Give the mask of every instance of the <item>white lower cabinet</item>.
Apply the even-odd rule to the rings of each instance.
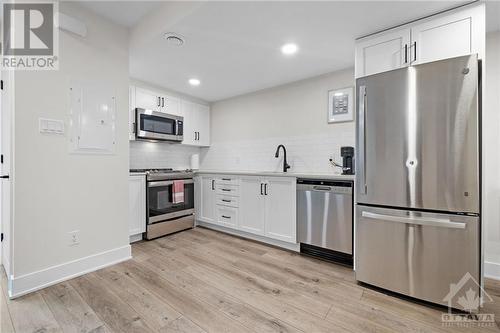
[[[270,238],[276,239],[287,242],[296,243],[296,178],[291,179],[283,177],[277,177],[275,178],[267,178],[265,186],[265,235]]]
[[[248,233],[291,243],[296,243],[296,179],[292,177],[231,176],[231,183],[223,179],[230,179],[199,174],[197,182],[201,185],[199,191],[200,195],[199,199],[200,203],[196,209],[200,211],[196,213],[197,220],[239,230]]]
[[[215,178],[212,176],[207,176],[203,175],[199,177],[200,187],[199,214],[197,214],[197,218],[201,221],[211,223],[218,223],[215,215],[215,204],[216,200],[215,183]]]
[[[265,208],[264,195],[263,197],[264,186],[261,178],[255,177],[242,177],[240,180],[240,210],[239,229],[243,231],[259,235],[264,235],[265,231]]]
[[[130,175],[129,178],[129,235],[131,236],[140,234],[146,231],[146,180],[145,175]]]

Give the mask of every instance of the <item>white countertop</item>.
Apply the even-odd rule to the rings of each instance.
[[[263,176],[274,177],[293,177],[297,178],[318,179],[323,179],[354,180],[356,176],[352,175],[345,175],[330,173],[332,174],[322,173],[304,173],[286,172],[258,171],[239,171],[217,170],[198,170],[194,172],[197,174],[215,174],[238,175]]]

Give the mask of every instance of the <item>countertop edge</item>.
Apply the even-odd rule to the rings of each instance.
[[[236,175],[257,176],[280,177],[307,178],[305,179],[331,179],[346,180],[355,181],[355,175],[324,174],[314,173],[296,173],[290,172],[284,173],[268,171],[240,171],[218,170],[195,170],[194,173],[197,174],[219,174]]]

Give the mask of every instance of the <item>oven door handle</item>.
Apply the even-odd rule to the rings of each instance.
[[[156,187],[173,185],[174,181],[152,181],[148,182],[148,187]],[[195,182],[191,179],[187,180],[184,180],[184,184],[192,184]]]

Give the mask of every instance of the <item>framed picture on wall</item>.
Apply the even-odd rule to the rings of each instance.
[[[328,123],[332,123],[353,121],[354,119],[353,111],[354,109],[353,105],[354,101],[353,92],[353,87],[344,88],[335,90],[330,90],[328,93]]]

